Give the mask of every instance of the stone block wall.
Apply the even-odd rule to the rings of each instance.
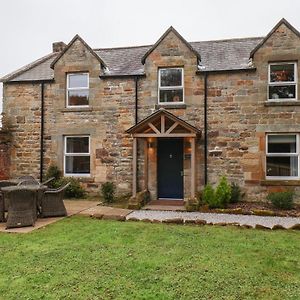
[[[268,73],[268,64],[273,61],[298,61],[298,77],[299,79],[300,44],[298,36],[283,24],[269,38],[257,51],[252,59],[252,63],[256,69],[250,71],[216,72],[208,74],[208,168],[209,182],[216,184],[221,175],[226,175],[229,180],[240,184],[247,193],[247,200],[262,200],[268,191],[291,188],[299,192],[300,181],[288,182],[268,182],[265,178],[265,146],[267,133],[300,133],[300,107],[298,103],[267,103]],[[45,100],[44,173],[50,164],[56,164],[63,170],[64,135],[89,135],[91,139],[91,177],[82,179],[83,184],[91,191],[99,191],[100,184],[107,181],[115,181],[119,193],[130,193],[132,188],[132,138],[124,132],[135,124],[135,81],[134,77],[112,78],[99,78],[103,73],[99,62],[87,49],[81,41],[77,40],[73,44],[54,66],[54,82],[45,84]],[[164,107],[175,115],[201,130],[204,128],[204,74],[197,74],[197,57],[176,34],[171,31],[148,56],[145,62],[145,76],[138,79],[138,121],[144,119],[160,107]],[[10,83],[4,85],[4,109],[12,126],[12,142],[9,173],[12,177],[30,174],[39,177],[40,141],[40,121],[41,85],[37,83]],[[158,85],[158,69],[162,67],[184,67],[184,87],[185,101],[183,105],[157,105]],[[66,74],[72,72],[89,72],[90,86],[90,106],[86,108],[66,108]],[[204,182],[204,153],[203,136],[197,140],[196,148],[197,176],[197,190],[202,190]],[[156,150],[154,141],[152,150],[148,149],[149,161],[148,186],[154,199],[156,191]],[[139,141],[138,162],[139,190],[145,187],[144,160],[145,153],[143,143]],[[185,195],[189,194],[190,162],[187,158],[184,163],[185,187]],[[7,147],[0,144],[5,153]]]
[[[41,84],[25,83],[14,83],[12,84],[4,84],[3,91],[4,95],[3,110],[6,114],[7,121],[11,126],[12,137],[11,154],[10,156],[11,160],[10,175],[13,177],[18,177],[24,175],[31,175],[39,179],[40,159],[40,138],[41,98]]]

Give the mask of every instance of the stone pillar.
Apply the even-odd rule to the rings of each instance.
[[[132,163],[133,173],[132,171],[133,176],[132,183],[132,196],[135,197],[136,197],[137,191],[137,138],[134,137],[133,140],[133,154]]]
[[[196,167],[196,151],[195,138],[193,137],[191,141],[191,198],[194,198],[195,196],[195,189]]]

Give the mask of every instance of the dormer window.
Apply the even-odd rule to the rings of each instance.
[[[72,74],[67,74],[67,107],[71,107],[76,106],[85,107],[89,105],[89,74],[87,73],[74,73]]]
[[[269,76],[268,80],[269,84],[268,91],[268,101],[285,100],[297,100],[297,64],[294,62],[283,62],[281,63],[273,63],[269,64]]]
[[[184,103],[184,91],[183,93],[184,88],[183,84],[184,80],[184,73],[183,68],[160,68],[159,71],[158,98],[160,104],[175,103]]]

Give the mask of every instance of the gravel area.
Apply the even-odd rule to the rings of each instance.
[[[167,219],[171,219],[180,218],[184,220],[204,220],[208,223],[237,223],[241,225],[248,225],[254,227],[257,225],[261,225],[265,227],[271,228],[275,225],[280,225],[286,228],[290,228],[292,226],[296,224],[300,224],[300,218],[292,217],[275,217],[263,216],[243,215],[223,214],[211,213],[189,212],[163,211],[139,210],[131,213],[127,215],[126,219],[135,218],[141,220],[157,220],[162,221]]]

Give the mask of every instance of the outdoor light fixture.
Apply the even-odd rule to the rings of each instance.
[[[148,147],[149,149],[154,148],[154,143],[152,142],[148,142]]]
[[[185,147],[187,148],[191,148],[191,140],[190,142],[189,140],[185,142]]]

